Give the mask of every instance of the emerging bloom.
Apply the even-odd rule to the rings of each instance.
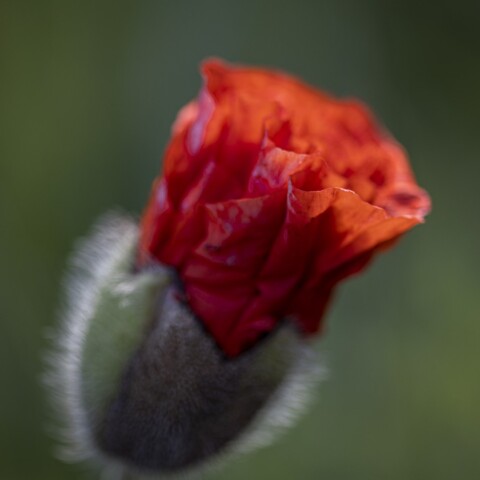
[[[163,175],[157,179],[140,227],[128,217],[115,215],[105,218],[74,256],[67,294],[67,307],[50,378],[67,424],[66,437],[75,459],[97,460],[119,474],[162,474],[196,469],[226,453],[232,453],[269,440],[272,427],[285,426],[304,403],[304,395],[317,371],[308,336],[322,328],[324,311],[337,283],[363,268],[374,255],[419,222],[429,210],[429,197],[416,184],[402,148],[375,123],[367,109],[357,102],[336,100],[284,74],[260,69],[233,67],[211,60],[203,65],[204,85],[197,100],[183,108],[174,124],[172,140],[166,151]]]
[[[323,314],[337,282],[362,269],[375,254],[422,220],[429,209],[429,197],[416,184],[403,149],[375,122],[367,108],[358,102],[337,100],[285,74],[261,69],[236,67],[214,60],[203,64],[204,85],[198,98],[182,109],[174,125],[172,137],[164,158],[163,175],[157,179],[141,225],[140,267],[153,261],[172,266],[181,278],[187,303],[229,357],[237,355],[274,329],[281,319],[289,316],[306,335],[316,332],[323,326]]]

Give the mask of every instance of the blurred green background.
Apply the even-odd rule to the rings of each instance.
[[[71,247],[102,212],[117,206],[138,215],[145,203],[177,110],[197,93],[200,83],[197,66],[202,58],[213,55],[242,63],[272,66],[287,70],[337,95],[358,97],[366,101],[408,150],[420,184],[431,193],[434,209],[426,224],[409,234],[395,249],[377,260],[367,273],[343,286],[329,315],[329,331],[318,345],[330,369],[330,379],[318,387],[313,406],[297,425],[272,446],[235,461],[208,479],[324,479],[333,480],[480,479],[480,225],[478,183],[480,176],[480,3],[460,0],[446,2],[333,0],[329,1],[193,1],[77,2],[60,0],[0,1],[0,480],[97,478],[82,467],[62,464],[51,454],[55,442],[48,433],[48,408],[40,381],[47,329],[54,324],[61,294],[60,282]]]

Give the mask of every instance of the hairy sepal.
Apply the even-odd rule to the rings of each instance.
[[[246,451],[271,441],[279,429],[288,426],[303,409],[310,387],[319,376],[319,370],[311,349],[290,323],[286,322],[250,350],[234,358],[227,357],[181,298],[170,271],[160,265],[134,272],[137,243],[137,226],[125,216],[111,215],[99,222],[90,238],[83,242],[73,260],[68,285],[68,301],[56,354],[52,357],[50,381],[67,424],[66,435],[71,460],[98,460],[114,472],[131,471],[143,477],[195,472],[220,462],[232,454]]]

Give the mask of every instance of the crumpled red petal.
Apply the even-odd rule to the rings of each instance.
[[[431,207],[428,195],[416,184],[405,154],[401,147],[378,127],[368,110],[358,102],[336,100],[285,74],[254,68],[231,67],[216,60],[203,65],[204,85],[198,99],[182,109],[172,130],[172,140],[165,154],[163,175],[155,182],[150,200],[142,220],[139,253],[139,266],[155,260],[175,267],[184,285],[184,292],[189,305],[227,355],[235,357],[271,331],[285,317],[291,318],[306,335],[322,329],[325,309],[338,282],[363,269],[376,253],[382,250],[423,219]]]

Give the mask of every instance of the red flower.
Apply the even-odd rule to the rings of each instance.
[[[233,67],[215,60],[203,64],[204,85],[197,99],[182,109],[173,127],[172,140],[166,151],[162,176],[157,179],[141,225],[140,264],[155,260],[174,267],[181,278],[189,305],[227,355],[235,356],[272,330],[282,318],[290,316],[307,335],[321,328],[323,314],[336,284],[346,277],[363,269],[372,256],[423,219],[430,206],[428,195],[417,186],[402,148],[378,126],[365,106],[355,101],[339,101],[282,73],[254,68]]]

